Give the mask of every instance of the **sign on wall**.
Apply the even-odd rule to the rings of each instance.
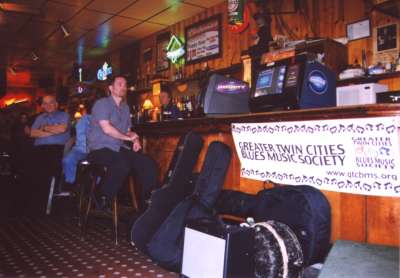
[[[172,63],[176,64],[184,56],[185,52],[184,46],[183,42],[177,37],[178,36],[172,35],[166,47],[167,52],[166,55],[169,60],[171,60]]]
[[[112,68],[106,61],[102,66],[102,67],[98,69],[97,74],[97,76],[98,80],[103,81],[107,80],[107,77],[112,74]]]
[[[222,54],[222,44],[221,21],[221,16],[217,15],[208,19],[194,24],[186,28],[185,27],[186,51],[186,63],[190,64],[191,63],[199,62],[205,60],[218,57]]]
[[[263,181],[271,181],[284,184],[299,185],[310,185],[322,190],[371,195],[400,197],[400,160],[398,131],[399,123],[399,118],[393,117],[308,121],[272,123],[254,123],[246,124],[238,123],[232,124],[232,132],[237,152],[241,162],[241,176],[252,179]]]
[[[167,32],[157,36],[156,43],[156,71],[158,72],[163,71],[169,69],[169,61],[166,54],[167,52],[167,47],[169,43],[170,39],[170,32]]]

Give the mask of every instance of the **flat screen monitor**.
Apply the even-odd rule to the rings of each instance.
[[[270,95],[282,94],[284,85],[286,69],[286,65],[270,68],[260,71],[257,77],[256,86],[254,94],[254,98],[255,97]]]
[[[295,60],[291,59],[280,60],[273,65],[259,65],[254,72],[252,88],[249,104],[252,112],[256,112],[297,108],[303,81],[306,58],[302,56],[297,56]]]

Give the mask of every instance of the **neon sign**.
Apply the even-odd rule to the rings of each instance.
[[[102,81],[107,80],[107,76],[112,74],[112,67],[109,66],[107,62],[105,62],[101,68],[97,71],[97,78]]]
[[[166,56],[171,62],[175,64],[179,62],[177,61],[184,56],[185,52],[184,48],[184,44],[174,35],[173,35],[170,40],[166,48],[167,52]]]

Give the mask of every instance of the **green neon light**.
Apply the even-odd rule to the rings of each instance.
[[[176,64],[184,55],[185,54],[184,45],[180,39],[174,35],[173,34],[166,48],[167,52],[167,58],[171,60],[172,63]]]

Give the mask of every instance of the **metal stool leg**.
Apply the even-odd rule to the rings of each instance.
[[[81,237],[83,240],[86,234],[87,226],[87,225],[89,214],[91,209],[92,201],[92,195],[94,191],[94,189],[96,185],[96,177],[92,177],[92,183],[89,194],[88,195],[88,201],[85,213],[83,217],[83,221],[81,221]]]
[[[113,223],[114,229],[115,245],[118,245],[118,206],[117,197],[114,197],[113,200]]]
[[[135,210],[138,211],[138,206],[136,194],[134,181],[132,176],[130,176],[128,182],[129,189],[131,197],[132,205]]]
[[[55,182],[56,179],[54,175],[51,180],[50,188],[49,192],[47,205],[46,208],[46,213],[48,216],[51,212],[52,203],[54,194]]]

